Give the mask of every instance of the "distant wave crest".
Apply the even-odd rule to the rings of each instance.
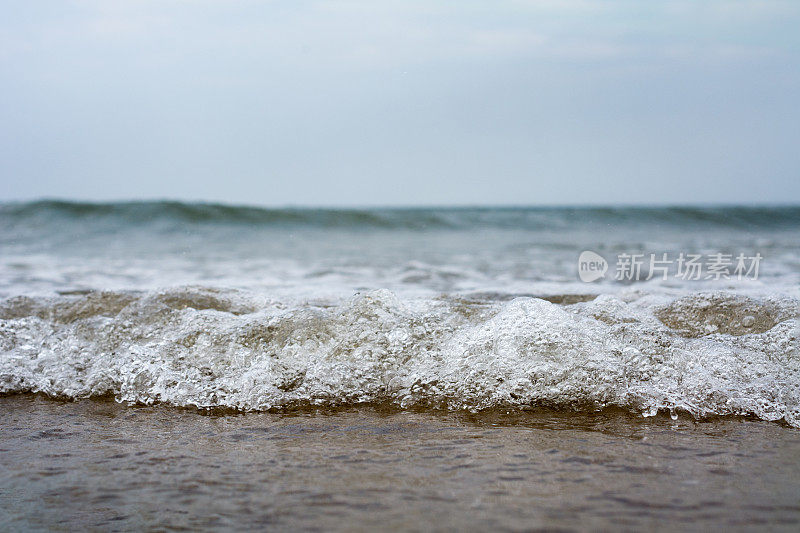
[[[390,208],[356,209],[267,208],[205,203],[189,203],[166,201],[95,203],[47,200],[24,203],[9,203],[0,205],[0,229],[27,224],[58,224],[95,221],[107,223],[134,224],[172,223],[181,224],[225,224],[286,227],[417,229],[467,229],[485,227],[539,230],[569,228],[583,225],[594,228],[600,225],[669,225],[697,228],[708,227],[766,229],[800,227],[800,206],[780,207],[620,207],[458,208]]]

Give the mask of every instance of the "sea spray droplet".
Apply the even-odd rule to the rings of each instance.
[[[642,411],[642,416],[646,418],[652,417],[657,415],[659,409],[655,406],[651,406]]]

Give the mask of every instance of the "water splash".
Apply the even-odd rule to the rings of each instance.
[[[0,393],[41,392],[55,396],[77,398],[113,394],[119,401],[260,410],[306,405],[338,405],[391,402],[399,406],[476,410],[497,407],[520,409],[538,406],[592,410],[614,405],[650,416],[661,410],[686,413],[699,418],[720,415],[751,415],[800,427],[800,355],[797,350],[797,300],[788,297],[748,298],[721,292],[687,295],[674,301],[644,296],[625,300],[604,294],[593,300],[560,305],[538,298],[522,297],[504,301],[443,295],[436,298],[401,298],[387,290],[367,291],[337,305],[297,304],[246,292],[184,286],[164,291],[94,293],[48,297],[15,297],[0,302]],[[745,316],[770,317],[749,328],[742,325]],[[708,331],[708,323],[723,325]]]

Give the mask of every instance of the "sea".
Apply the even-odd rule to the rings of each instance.
[[[0,205],[0,529],[246,529],[365,530],[379,527],[403,530],[577,530],[754,528],[797,530],[800,515],[800,206],[363,208],[355,209],[272,208],[164,201],[97,203],[48,200]]]

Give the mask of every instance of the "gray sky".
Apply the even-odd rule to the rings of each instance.
[[[53,197],[95,200],[169,198],[274,205],[514,204],[800,202],[800,2],[767,0],[683,1],[354,1],[90,1],[8,2],[0,19],[0,200]]]

